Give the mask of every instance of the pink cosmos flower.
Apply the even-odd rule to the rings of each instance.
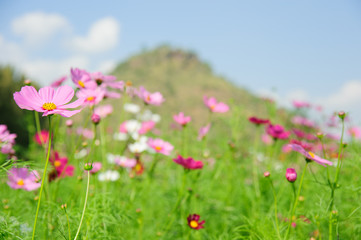
[[[32,191],[39,188],[41,185],[39,175],[36,170],[29,172],[30,171],[26,168],[13,168],[8,171],[8,177],[9,181],[7,183],[11,188],[16,189],[23,189],[27,191]]]
[[[293,101],[293,105],[294,107],[299,109],[300,108],[309,108],[311,105],[309,103],[301,101]]]
[[[165,101],[161,93],[157,92],[153,93],[148,92],[145,88],[141,86],[139,89],[138,94],[139,98],[143,100],[146,104],[159,106],[160,105]]]
[[[93,139],[94,137],[94,132],[90,129],[84,128],[84,129],[80,127],[78,128],[77,129],[77,133],[78,135],[82,135],[84,138],[89,139]]]
[[[269,124],[270,122],[270,120],[268,119],[262,119],[255,117],[250,117],[249,120],[250,122],[258,126],[261,125],[265,124]]]
[[[198,135],[198,139],[199,141],[201,140],[206,136],[210,129],[211,125],[210,123],[205,126],[200,128]]]
[[[170,155],[171,152],[174,148],[170,143],[158,138],[156,139],[149,138],[148,141],[148,146],[155,150],[157,153],[161,153],[165,155]]]
[[[312,121],[304,117],[300,116],[296,116],[292,118],[292,123],[296,124],[297,125],[301,125],[309,127],[315,127],[315,123]]]
[[[273,140],[271,136],[265,133],[265,135],[264,133],[261,137],[262,142],[266,144],[267,145],[271,145],[273,142]]]
[[[71,111],[66,109],[70,108],[74,108],[78,107],[82,105],[85,100],[81,98],[69,104],[66,104],[72,99],[74,95],[74,91],[71,87],[67,86],[61,86],[55,90],[55,89],[51,87],[47,87],[41,88],[38,93],[35,88],[31,86],[23,86],[20,92],[15,92],[13,95],[15,101],[20,108],[30,110],[34,110],[38,112],[43,112],[43,116],[54,114],[59,114],[65,117],[70,117],[77,113],[78,113],[82,110],[75,110]]]
[[[177,115],[174,115],[173,117],[174,121],[178,123],[179,124],[184,127],[185,126],[191,121],[191,117],[189,116],[185,116],[183,112],[181,112]]]
[[[114,161],[114,163],[125,168],[131,168],[135,167],[137,163],[136,159],[131,159],[123,156],[115,155],[114,158],[115,156]]]
[[[297,173],[295,169],[293,168],[287,168],[286,173],[286,179],[290,182],[292,183],[296,181],[297,177]]]
[[[323,159],[312,152],[308,152],[301,146],[297,144],[290,144],[293,150],[298,152],[305,156],[307,160],[312,160],[325,167],[326,167],[326,164],[331,166],[333,165],[332,162],[329,161],[325,159]]]
[[[293,139],[291,141],[290,139],[290,144],[297,144],[301,146],[303,148],[308,151],[312,151],[313,147],[313,145],[305,141],[301,141]]]
[[[297,129],[292,129],[292,131],[296,136],[298,138],[302,138],[300,139],[305,138],[306,134],[306,133],[301,130]]]
[[[287,139],[289,137],[290,133],[290,132],[285,131],[283,127],[280,125],[275,125],[269,124],[266,130],[267,134],[268,134],[274,138],[272,139]]]
[[[98,162],[93,162],[92,165],[92,170],[88,171],[92,174],[94,174],[98,172],[102,167],[102,163]]]
[[[90,89],[95,89],[97,86],[96,82],[92,80],[91,76],[90,75],[87,71],[76,68],[75,69],[71,68],[71,78],[72,80],[76,85],[79,89],[85,89],[83,88]]]
[[[348,134],[352,137],[358,139],[361,137],[361,130],[360,128],[355,126],[356,127],[350,127],[348,130]]]
[[[203,99],[204,100],[204,104],[211,110],[209,111],[223,113],[228,111],[229,110],[229,106],[222,102],[217,102],[217,100],[213,97],[207,98],[205,95]]]
[[[40,135],[39,133],[35,133],[34,137],[34,141],[39,145],[41,146],[42,144],[46,144],[49,140],[49,132],[46,130],[41,130]]]
[[[192,158],[191,157],[187,158],[184,158],[180,155],[178,155],[178,157],[172,160],[176,163],[183,166],[186,169],[199,169],[203,168],[203,162],[201,161],[196,161]]]
[[[112,114],[113,110],[113,106],[109,104],[105,105],[99,106],[94,109],[94,113],[98,115],[102,118],[104,118],[109,115]]]
[[[62,177],[69,176],[73,176],[74,172],[74,166],[70,165],[68,165],[68,159],[65,157],[61,158],[59,155],[59,153],[55,151],[56,152],[53,152],[49,160],[55,169],[57,174],[56,173],[56,177]]]
[[[13,150],[13,146],[15,143],[15,138],[18,136],[15,134],[11,134],[8,130],[6,125],[2,124],[0,124],[0,140],[1,152],[4,154],[14,154],[15,152],[14,148]]]
[[[64,76],[60,78],[51,83],[50,87],[55,88],[56,88],[62,85],[65,80],[66,82],[67,76]]]
[[[142,122],[141,127],[138,132],[140,134],[145,134],[151,130],[155,127],[155,122],[153,121],[144,121],[146,122]]]
[[[98,88],[94,89],[81,89],[81,90],[77,92],[77,97],[80,98],[85,99],[84,104],[91,106],[98,104],[103,99],[105,95],[105,91],[101,88]]]
[[[127,133],[128,131],[127,130],[127,126],[126,128],[127,121],[125,121],[122,123],[121,124],[119,128],[119,131],[122,133]]]

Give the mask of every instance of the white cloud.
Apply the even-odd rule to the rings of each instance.
[[[108,17],[101,19],[94,23],[91,27],[86,37],[82,37],[78,36],[73,39],[71,43],[72,48],[77,51],[88,53],[95,53],[104,52],[114,48],[117,44],[119,40],[120,30],[120,25],[117,20],[111,17]]]
[[[115,69],[116,65],[116,61],[110,60],[106,61],[105,61],[101,63],[100,64],[96,70],[97,71],[98,71],[102,72],[106,74],[110,72]]]
[[[81,56],[74,56],[65,59],[57,60],[47,60],[29,61],[23,64],[22,68],[29,77],[39,81],[43,85],[48,85],[59,77],[66,75],[69,75],[70,69],[72,67],[76,67],[84,69],[89,69],[89,62],[88,58]]]
[[[325,105],[329,105],[332,106],[336,109],[342,110],[346,110],[358,107],[361,102],[361,81],[357,81],[355,80],[353,81],[349,81],[345,83],[344,84],[339,90],[338,92],[334,93],[323,99],[319,99],[321,100],[319,101]]]
[[[15,64],[21,61],[25,58],[25,55],[23,50],[19,45],[6,41],[0,34],[0,63],[3,64]]]
[[[62,16],[58,14],[49,14],[41,12],[33,12],[24,15],[13,20],[12,25],[12,31],[16,34],[23,37],[26,43],[32,45],[40,45],[48,40],[57,33],[61,31],[65,31],[70,30],[70,26],[67,20]]]

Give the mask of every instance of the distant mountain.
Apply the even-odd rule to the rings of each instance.
[[[207,110],[204,106],[203,101],[203,96],[214,96],[220,101],[230,104],[232,103],[242,108],[246,114],[261,114],[266,112],[266,107],[264,101],[256,97],[244,89],[236,86],[222,77],[215,75],[210,66],[206,63],[200,60],[196,54],[192,52],[166,46],[161,46],[153,50],[143,52],[132,57],[128,60],[118,65],[111,74],[117,76],[118,79],[132,82],[134,86],[143,86],[147,89],[152,92],[158,91],[162,93],[166,100],[161,107],[157,108],[157,112],[173,114],[183,111],[186,115],[190,115],[198,122],[208,116]],[[206,119],[201,122],[206,122]]]

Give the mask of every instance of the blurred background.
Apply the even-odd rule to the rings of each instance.
[[[293,100],[306,101],[319,110],[322,108],[327,114],[341,110],[348,111],[354,124],[361,124],[361,67],[361,2],[349,0],[341,1],[332,0],[278,1],[185,1],[178,2],[162,1],[101,1],[94,3],[87,1],[19,1],[1,0],[0,5],[0,47],[1,85],[13,92],[26,77],[44,87],[64,75],[69,75],[70,68],[74,67],[116,75],[121,80],[131,80],[146,85],[154,91],[168,91],[163,94],[183,96],[170,82],[183,81],[188,78],[188,87],[196,84],[199,91],[208,88],[207,82],[214,82],[213,87],[219,85],[219,90],[238,87],[242,90],[233,94],[240,94],[271,97],[279,106],[290,107]],[[2,94],[2,112],[6,101],[12,94]],[[15,79],[18,85],[9,84],[5,77]],[[238,102],[246,108],[251,106],[249,101]],[[228,87],[223,86],[221,81],[230,82]],[[163,80],[154,85],[157,77]]]

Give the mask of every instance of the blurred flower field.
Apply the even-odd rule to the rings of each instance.
[[[0,239],[226,239],[361,239],[360,206],[360,149],[361,129],[353,124],[347,113],[340,111],[326,117],[320,106],[305,102],[293,101],[294,109],[288,111],[286,118],[280,118],[274,102],[270,99],[262,99],[269,113],[249,116],[241,110],[248,107],[228,99],[219,99],[199,93],[199,101],[203,102],[208,114],[197,120],[203,124],[199,127],[185,109],[176,109],[166,115],[159,115],[157,111],[167,99],[158,91],[152,92],[140,86],[98,72],[92,73],[74,67],[69,75],[73,85],[64,85],[65,77],[54,81],[51,85],[38,89],[28,80],[24,82],[24,86],[13,94],[13,99],[19,108],[32,113],[31,124],[36,130],[25,153],[21,157],[17,155],[17,135],[8,130],[7,126],[0,123],[0,182]],[[251,136],[244,139],[245,132],[252,132]]]

